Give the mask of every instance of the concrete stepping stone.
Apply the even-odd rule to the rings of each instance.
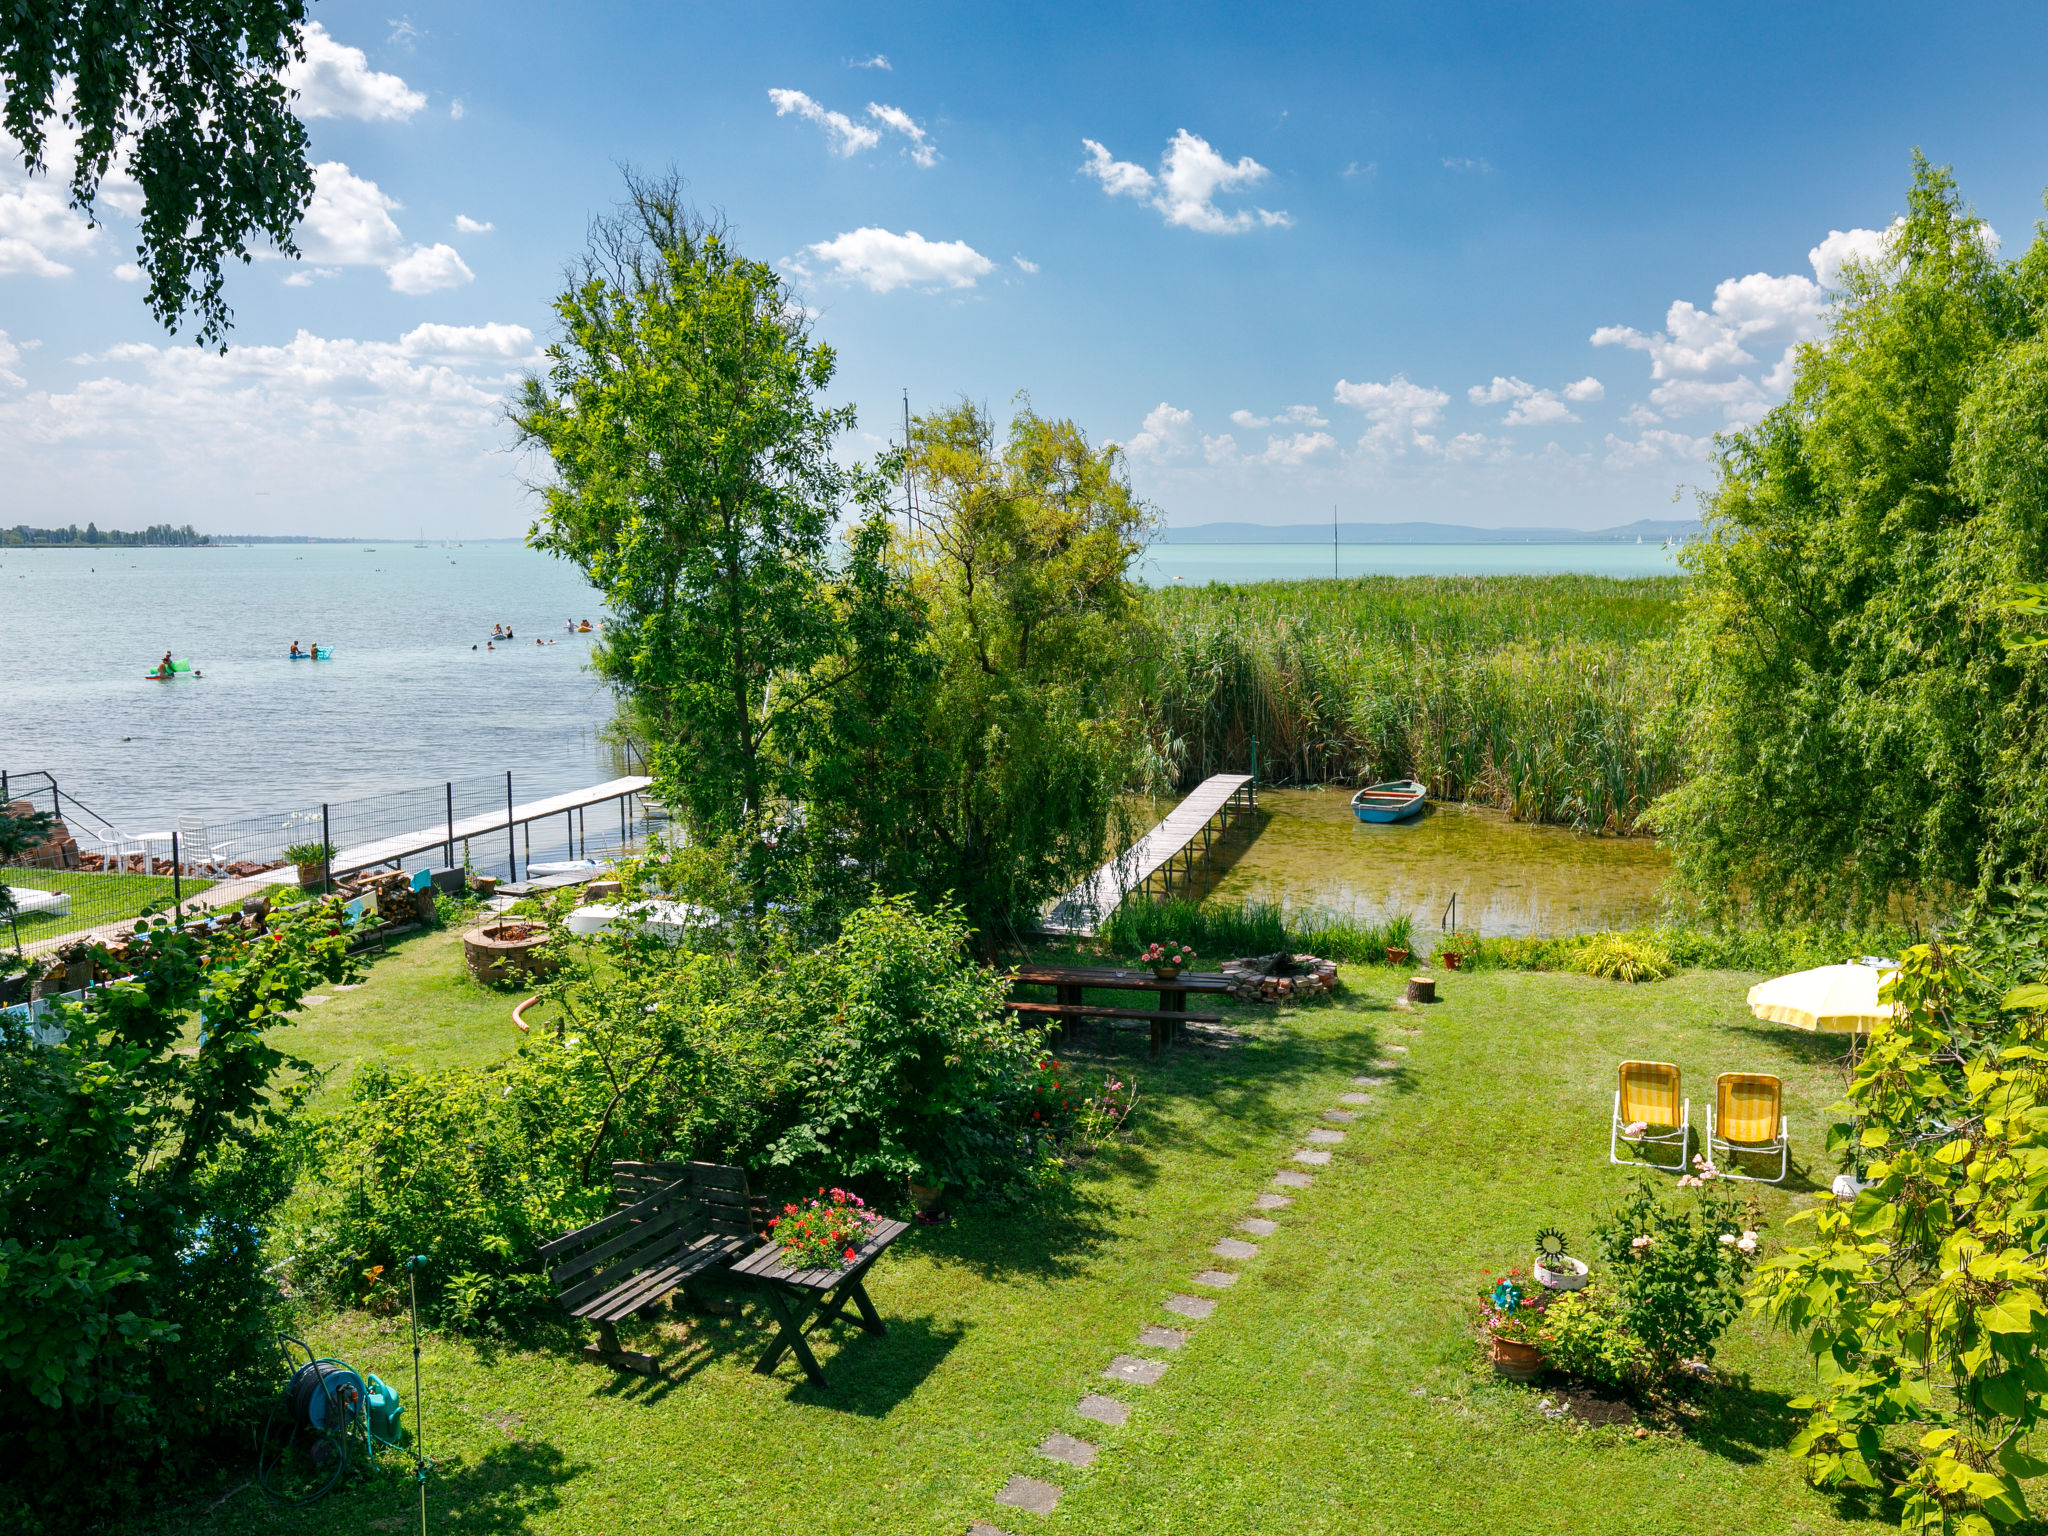
[[[1195,1283],[1220,1289],[1235,1285],[1238,1276],[1234,1273],[1212,1269],[1207,1269],[1196,1274],[1193,1278]]]
[[[1141,1329],[1138,1342],[1141,1346],[1171,1350],[1176,1350],[1185,1344],[1190,1335],[1187,1330],[1148,1324]]]
[[[996,1502],[1040,1514],[1049,1514],[1057,1505],[1062,1491],[1055,1485],[1038,1479],[1014,1475],[996,1496]]]
[[[306,1004],[312,1006],[318,1006],[332,1000],[330,995],[307,995],[301,1000]]]
[[[1359,1074],[1352,1079],[1353,1084],[1359,1087],[1369,1088],[1384,1086],[1384,1078],[1380,1076],[1371,1074]]]
[[[1354,1111],[1333,1108],[1322,1111],[1321,1118],[1336,1123],[1347,1124],[1355,1122],[1359,1117]]]
[[[1318,1127],[1308,1130],[1306,1137],[1311,1143],[1328,1145],[1340,1143],[1344,1140],[1346,1133],[1342,1131]]]
[[[1253,1204],[1256,1209],[1266,1210],[1283,1209],[1294,1203],[1291,1197],[1268,1191],[1262,1192],[1254,1198]]]
[[[1373,1101],[1369,1094],[1360,1092],[1354,1092],[1341,1095],[1340,1102],[1348,1105],[1361,1106],[1370,1105]]]
[[[1206,1319],[1214,1310],[1216,1304],[1215,1299],[1176,1294],[1163,1303],[1164,1310],[1195,1320]]]
[[[1055,1433],[1047,1438],[1037,1449],[1040,1455],[1079,1468],[1086,1468],[1092,1464],[1097,1454],[1096,1447],[1075,1437],[1060,1433]]]
[[[986,1522],[977,1520],[971,1523],[968,1529],[967,1536],[1012,1536],[1009,1532],[1005,1531]]]
[[[1239,1222],[1237,1229],[1257,1236],[1270,1236],[1278,1230],[1278,1222],[1269,1219],[1256,1217],[1249,1217]]]
[[[1256,1245],[1239,1239],[1225,1238],[1213,1245],[1211,1252],[1219,1257],[1236,1260],[1250,1259],[1257,1255],[1258,1249]]]
[[[1156,1383],[1167,1369],[1167,1362],[1119,1354],[1102,1374],[1108,1378],[1139,1386],[1148,1386]]]
[[[1313,1179],[1311,1175],[1291,1170],[1283,1170],[1275,1174],[1272,1181],[1275,1185],[1285,1188],[1306,1188],[1312,1185]],[[1322,1159],[1327,1162],[1327,1155]]]
[[[1390,1047],[1391,1050],[1398,1053],[1407,1053],[1411,1050],[1409,1046],[1397,1044]],[[1388,1064],[1391,1065],[1399,1065],[1397,1064]]]
[[[1317,1166],[1327,1165],[1331,1159],[1331,1155],[1328,1151],[1310,1150],[1303,1149],[1292,1154],[1292,1160],[1306,1165]]]
[[[1120,1426],[1128,1420],[1130,1407],[1117,1399],[1103,1394],[1089,1393],[1083,1398],[1075,1411],[1078,1416],[1110,1426]]]
[[[1395,1061],[1382,1059],[1374,1062],[1373,1065],[1376,1070],[1384,1073],[1399,1070],[1402,1065]],[[1393,1047],[1397,1050],[1406,1050],[1406,1047]]]

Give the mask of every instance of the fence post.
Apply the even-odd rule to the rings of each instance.
[[[332,850],[328,803],[323,802],[322,808],[323,884],[323,894],[331,894],[332,884]]]
[[[174,830],[171,835],[172,873],[174,892],[174,927],[182,917],[181,856],[181,852],[178,833]]]
[[[447,836],[446,849],[446,866],[452,868],[454,864],[453,848],[454,840],[454,824],[452,804],[452,780],[445,783],[446,797]]]
[[[514,825],[513,773],[508,769],[506,776],[508,850],[508,883],[517,883],[517,846]]]

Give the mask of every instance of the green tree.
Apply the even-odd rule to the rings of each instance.
[[[2017,585],[2048,570],[2041,485],[2048,458],[2048,358],[2040,335],[2048,298],[2048,243],[2041,239],[2015,264],[1996,261],[1947,172],[1918,160],[1906,218],[1888,236],[1881,261],[1848,269],[1828,337],[1801,350],[1789,399],[1751,428],[1722,439],[1721,481],[1708,506],[1711,536],[1687,551],[1692,581],[1684,632],[1687,782],[1660,802],[1655,821],[1674,850],[1680,880],[1709,904],[1829,912],[1881,909],[1894,898],[1984,887],[2048,861],[2048,741],[2043,741],[2042,655],[2009,648],[2025,617],[2011,609]]]
[[[286,254],[297,254],[292,235],[313,194],[313,176],[306,157],[307,137],[280,74],[302,55],[306,0],[164,0],[148,5],[107,5],[94,0],[39,0],[0,6],[0,123],[20,145],[27,170],[45,173],[53,129],[60,123],[77,132],[77,151],[69,175],[72,207],[95,221],[102,181],[122,161],[143,192],[138,260],[149,279],[147,303],[159,321],[173,330],[190,310],[201,345],[223,345],[231,314],[222,295],[224,261],[250,261],[249,245],[263,240]]]
[[[545,370],[525,380],[511,415],[524,442],[548,453],[554,470],[530,543],[576,562],[603,596],[611,617],[595,654],[598,671],[631,702],[667,796],[707,835],[741,838],[760,891],[774,828],[800,794],[789,737],[820,698],[848,680],[839,637],[847,596],[873,585],[877,540],[853,540],[850,572],[836,565],[832,531],[841,512],[878,503],[879,483],[834,458],[835,441],[854,424],[853,409],[822,404],[837,363],[832,349],[811,339],[806,311],[771,267],[740,255],[727,232],[684,206],[678,180],[628,176],[628,201],[617,216],[597,222],[577,280],[555,303],[562,327]]]

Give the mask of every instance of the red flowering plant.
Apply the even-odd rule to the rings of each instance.
[[[770,1233],[779,1246],[784,1263],[791,1269],[836,1269],[852,1262],[877,1218],[858,1195],[839,1188],[819,1188],[819,1198],[788,1204],[769,1223]]]
[[[1043,1054],[1024,1083],[1027,1100],[1026,1120],[1036,1134],[1058,1137],[1070,1129],[1084,1106],[1086,1095],[1073,1070],[1050,1054]]]
[[[1554,1295],[1542,1287],[1526,1287],[1518,1269],[1509,1269],[1505,1274],[1492,1276],[1480,1292],[1481,1320],[1485,1332],[1492,1337],[1515,1343],[1538,1345],[1546,1339],[1546,1312]]]

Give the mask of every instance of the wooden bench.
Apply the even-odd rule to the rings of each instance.
[[[645,1375],[659,1374],[656,1356],[622,1348],[615,1325],[705,1276],[722,1271],[758,1248],[762,1242],[742,1169],[702,1163],[614,1163],[614,1185],[622,1204],[608,1216],[546,1244],[538,1251],[564,1310],[597,1326],[600,1343],[585,1347],[589,1358]]]
[[[1002,1005],[1011,1012],[1025,1015],[1051,1018],[1059,1022],[1090,1020],[1100,1022],[1106,1030],[1113,1021],[1143,1021],[1150,1025],[1151,1049],[1155,1052],[1170,1041],[1182,1023],[1221,1023],[1223,1015],[1169,1010],[1120,1009],[1106,1006],[1071,1003],[1042,1003],[1011,1000]]]

